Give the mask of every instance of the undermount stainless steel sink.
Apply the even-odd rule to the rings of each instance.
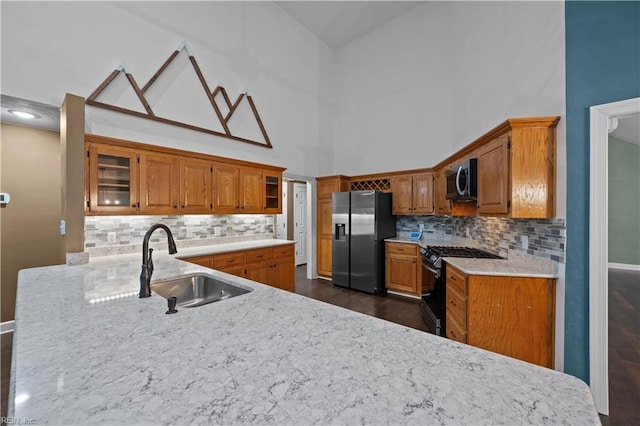
[[[251,292],[251,289],[230,284],[222,281],[209,275],[201,273],[198,273],[171,279],[155,281],[150,284],[152,291],[163,297],[167,298],[171,295],[177,297],[177,306],[186,308],[195,307],[227,299]]]

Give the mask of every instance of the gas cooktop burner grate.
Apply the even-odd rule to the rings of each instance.
[[[474,258],[497,259],[502,259],[502,257],[479,249],[466,247],[448,246],[428,246],[426,251],[437,256],[442,257],[451,257]]]

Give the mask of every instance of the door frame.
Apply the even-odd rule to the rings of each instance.
[[[304,247],[305,259],[304,264],[306,264],[308,260],[309,254],[306,247],[308,240],[309,225],[308,218],[308,182],[304,182],[295,181],[293,184],[293,192],[295,196],[293,200],[294,206],[293,210],[294,226],[294,241],[295,241],[298,228],[298,217],[296,213],[297,211],[296,205],[297,201],[297,188],[304,188],[305,200],[304,206],[305,210],[303,214],[306,225],[305,228],[305,249]],[[297,249],[296,252],[296,266],[298,266],[298,262]]]
[[[590,386],[598,412],[609,415],[609,387],[608,348],[608,141],[609,133],[614,130],[617,124],[614,119],[634,114],[640,113],[640,97],[626,100],[590,107],[590,199],[589,222],[589,346],[590,366]]]
[[[306,214],[307,222],[307,235],[306,242],[307,256],[306,273],[307,279],[317,278],[316,242],[316,226],[317,226],[315,218],[316,200],[316,185],[315,178],[307,176],[285,173],[283,175],[283,180],[288,179],[306,183],[307,193],[307,210]]]

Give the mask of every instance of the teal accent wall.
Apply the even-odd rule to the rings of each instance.
[[[608,165],[609,169],[608,176],[608,221],[609,243],[608,248],[609,262],[634,265],[640,265],[640,145],[621,140],[610,135],[608,147]]]
[[[640,96],[640,1],[565,1],[566,90],[567,207],[566,228],[567,234],[565,292],[565,372],[589,382],[589,264],[589,107]]]

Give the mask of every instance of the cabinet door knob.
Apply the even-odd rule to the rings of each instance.
[[[132,204],[131,207],[134,208],[136,207],[136,204]]]
[[[183,209],[186,207],[183,205],[180,207]]]
[[[179,207],[177,205],[173,205],[173,208],[176,209]]]

